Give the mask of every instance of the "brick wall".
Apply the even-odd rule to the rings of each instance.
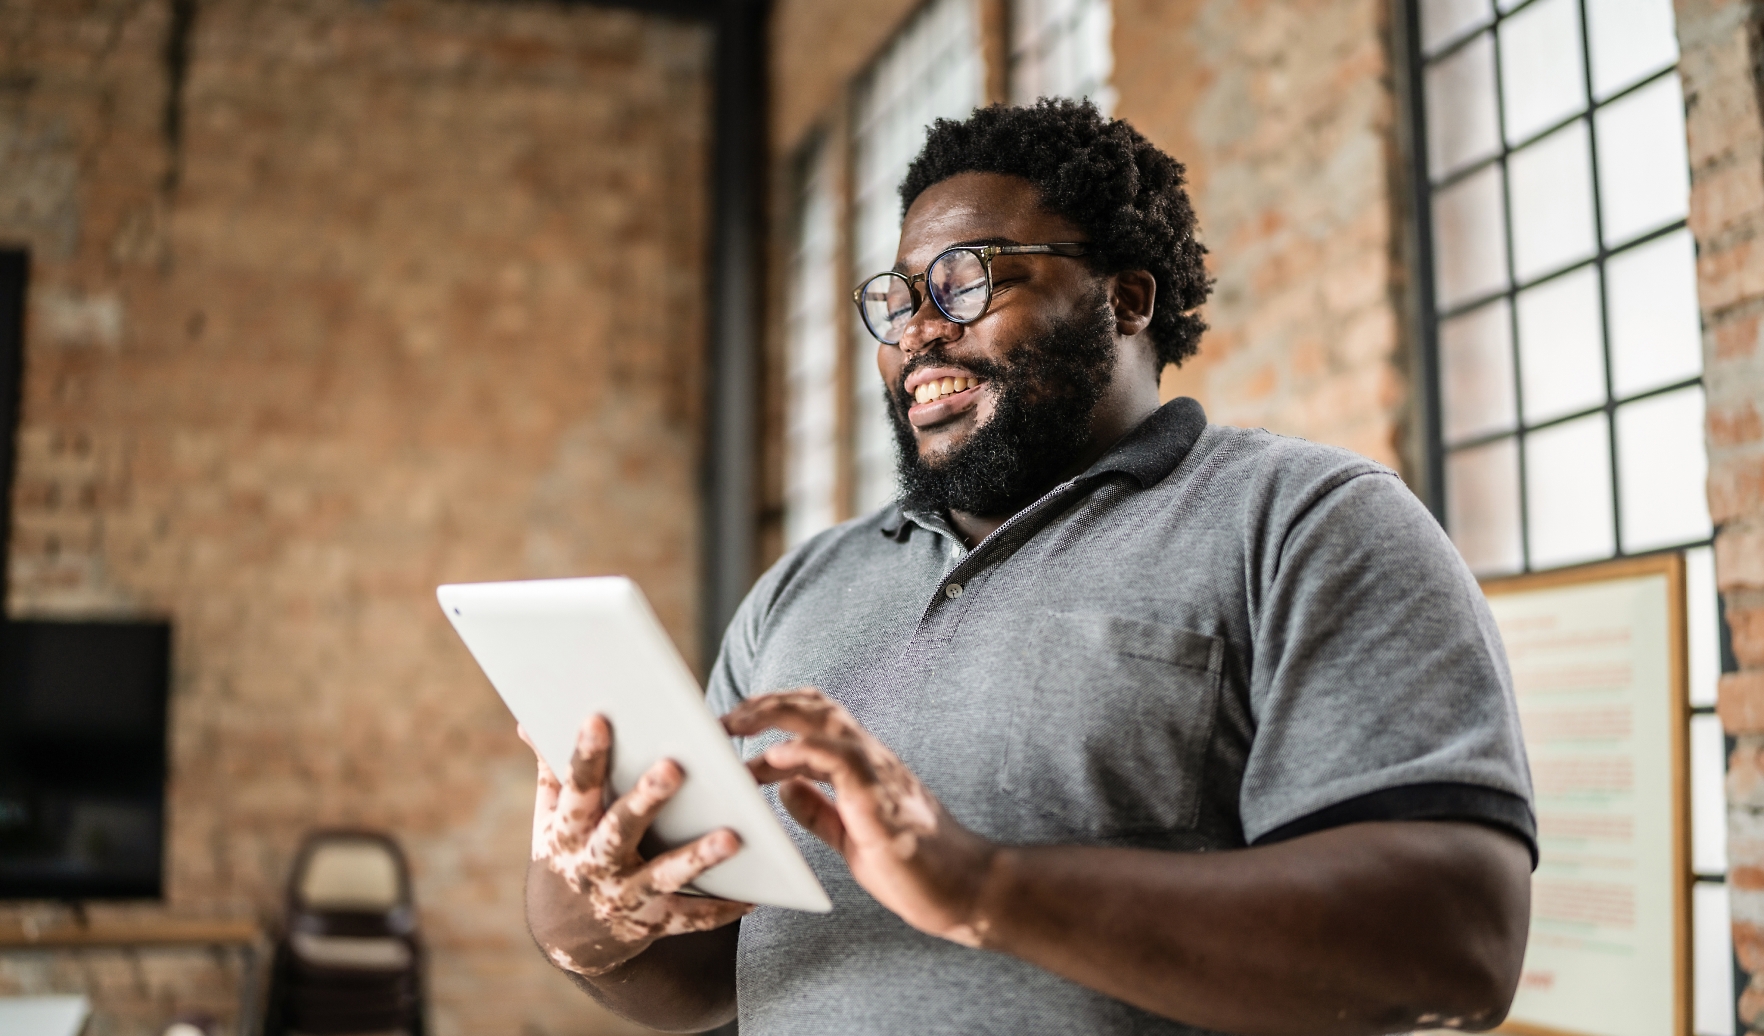
[[[1185,164],[1218,289],[1204,312],[1211,328],[1196,359],[1165,374],[1164,395],[1195,395],[1217,421],[1268,428],[1349,447],[1415,475],[1419,458],[1410,447],[1407,355],[1399,333],[1402,280],[1397,162],[1387,4],[1381,0],[1114,0],[1114,82],[1119,94],[1117,113]],[[836,124],[844,84],[867,63],[912,7],[897,0],[868,0],[825,11],[808,0],[781,0],[773,36],[773,134],[779,182],[788,181],[788,157],[814,124]],[[1004,4],[985,0],[979,8],[992,35]],[[1003,94],[1003,75],[994,67],[989,90]]]
[[[1677,6],[1692,174],[1691,228],[1698,244],[1699,292],[1705,329],[1705,380],[1708,396],[1709,500],[1716,528],[1716,568],[1732,643],[1721,684],[1719,708],[1725,727],[1737,740],[1728,778],[1730,883],[1736,946],[1742,967],[1754,976],[1739,998],[1741,1018],[1754,1030],[1764,1031],[1764,426],[1759,415],[1764,406],[1764,157],[1764,125],[1759,106],[1760,14],[1755,4],[1733,0],[1678,0]]]
[[[202,0],[189,38],[178,147],[167,134],[169,0],[8,0],[0,5],[0,242],[29,246],[34,257],[9,609],[17,615],[167,615],[176,625],[167,905],[116,909],[189,915],[273,915],[296,840],[315,824],[364,824],[392,829],[411,852],[432,965],[439,1034],[614,1032],[618,1030],[529,946],[519,907],[533,766],[503,710],[433,605],[439,581],[615,572],[634,574],[689,654],[694,637],[709,35],[688,25],[584,6],[432,0]],[[178,1009],[230,1013],[230,966],[200,952],[0,955],[0,991],[86,989],[100,1000],[95,1034],[155,1032]]]
[[[1204,314],[1211,327],[1196,358],[1165,375],[1164,394],[1196,396],[1216,422],[1265,428],[1348,447],[1413,475],[1417,458],[1407,452],[1407,362],[1399,331],[1401,273],[1395,220],[1401,180],[1393,179],[1395,115],[1384,0],[1212,0],[1174,5],[1150,0],[1115,0],[1116,112],[1185,164],[1216,287]]]

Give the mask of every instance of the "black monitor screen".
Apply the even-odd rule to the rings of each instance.
[[[0,899],[39,898],[86,899],[161,896],[166,759],[170,626],[160,622],[74,622],[16,621],[6,623],[0,641]]]

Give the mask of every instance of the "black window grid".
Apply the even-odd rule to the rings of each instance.
[[[1542,0],[1527,0],[1504,11],[1492,0],[1493,19],[1464,31],[1427,55],[1421,47],[1420,0],[1403,0],[1411,161],[1415,224],[1413,272],[1420,318],[1416,371],[1420,384],[1426,468],[1426,503],[1443,526],[1447,523],[1446,462],[1449,454],[1511,439],[1516,440],[1522,572],[1532,572],[1525,441],[1533,432],[1599,413],[1605,414],[1610,475],[1613,546],[1612,559],[1712,546],[1710,537],[1629,554],[1623,548],[1621,477],[1614,411],[1622,405],[1702,384],[1700,376],[1619,397],[1614,388],[1606,264],[1610,258],[1686,228],[1683,218],[1608,247],[1605,238],[1595,113],[1677,72],[1676,62],[1599,100],[1594,92],[1586,0],[1577,0],[1585,104],[1578,111],[1513,143],[1507,142],[1499,26]],[[1604,403],[1534,423],[1525,420],[1517,299],[1520,292],[1589,267],[1597,269],[1601,348],[1604,365]],[[1513,154],[1581,120],[1587,125],[1595,250],[1592,255],[1522,282],[1516,279],[1511,189],[1507,166]],[[1438,330],[1445,320],[1506,299],[1515,419],[1511,428],[1445,443]],[[1440,309],[1436,304],[1432,210],[1434,194],[1493,166],[1500,167],[1506,287]],[[1497,119],[1497,152],[1466,164],[1435,181],[1428,166],[1425,75],[1428,67],[1451,56],[1485,33],[1490,37],[1494,63],[1493,88]],[[1725,873],[1693,872],[1697,885],[1725,885]],[[1733,967],[1736,994],[1748,979],[1735,956]],[[1724,615],[1716,620],[1724,642],[1721,670],[1728,671]],[[1714,705],[1692,706],[1691,716],[1714,715]],[[1733,741],[1728,737],[1725,755],[1732,755]],[[1736,1031],[1744,1032],[1736,1008]]]
[[[1405,0],[1406,14],[1414,182],[1417,193],[1417,279],[1422,313],[1420,374],[1424,380],[1423,395],[1429,506],[1444,525],[1447,514],[1446,467],[1450,455],[1510,439],[1516,441],[1521,565],[1517,572],[1534,572],[1527,479],[1527,440],[1535,432],[1602,413],[1605,417],[1614,558],[1710,545],[1709,537],[1633,553],[1623,550],[1622,480],[1615,412],[1620,406],[1702,384],[1701,375],[1619,396],[1614,385],[1606,265],[1614,257],[1685,229],[1682,218],[1609,246],[1605,237],[1595,114],[1678,72],[1674,62],[1601,99],[1595,96],[1586,0],[1577,0],[1584,104],[1574,112],[1514,142],[1507,141],[1499,27],[1543,0],[1526,0],[1504,11],[1492,0],[1493,18],[1452,38],[1430,54],[1422,53],[1419,0]],[[1536,421],[1526,421],[1521,370],[1518,297],[1522,292],[1591,267],[1597,274],[1604,395],[1603,403]],[[1594,247],[1593,254],[1526,280],[1516,278],[1515,235],[1508,164],[1514,154],[1579,121],[1587,126]],[[1439,328],[1446,321],[1504,299],[1507,303],[1508,339],[1511,353],[1514,418],[1512,426],[1447,443],[1443,426],[1443,395],[1440,384]],[[1436,305],[1432,213],[1434,194],[1493,167],[1499,167],[1504,244],[1505,286],[1441,308]],[[1451,57],[1485,34],[1489,36],[1494,64],[1493,90],[1497,121],[1497,150],[1435,179],[1428,167],[1425,74],[1429,67]]]

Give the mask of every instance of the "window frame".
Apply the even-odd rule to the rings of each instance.
[[[1679,72],[1683,57],[1600,98],[1594,88],[1587,0],[1576,0],[1585,102],[1574,111],[1510,144],[1506,135],[1499,26],[1544,0],[1523,0],[1504,10],[1498,0],[1488,0],[1494,17],[1445,41],[1430,55],[1424,51],[1420,0],[1397,0],[1397,35],[1403,67],[1399,77],[1400,124],[1405,137],[1407,194],[1412,353],[1423,481],[1421,497],[1442,528],[1449,530],[1446,473],[1449,454],[1509,439],[1516,443],[1521,566],[1497,576],[1521,575],[1622,558],[1713,549],[1713,529],[1704,538],[1634,551],[1624,550],[1617,412],[1620,406],[1705,384],[1705,373],[1620,396],[1614,383],[1607,265],[1612,258],[1688,229],[1688,215],[1611,245],[1605,239],[1599,165],[1597,113]],[[1608,556],[1562,565],[1537,566],[1533,563],[1526,463],[1526,441],[1532,433],[1597,414],[1604,414],[1610,476],[1612,552]],[[1602,404],[1532,422],[1525,416],[1520,354],[1518,299],[1520,292],[1589,269],[1597,270],[1604,397]],[[1515,274],[1514,216],[1508,166],[1514,154],[1580,121],[1587,127],[1594,253],[1522,281]],[[1446,443],[1440,336],[1442,322],[1502,301],[1506,303],[1513,383],[1513,424],[1507,428]],[[1501,170],[1505,286],[1458,301],[1449,310],[1438,307],[1432,203],[1436,193],[1494,166]],[[1485,33],[1491,38],[1498,146],[1494,153],[1462,164],[1435,182],[1429,168],[1426,75],[1430,65],[1453,55]],[[1732,661],[1722,599],[1717,594],[1715,624],[1719,641],[1718,671],[1730,671]],[[1739,966],[1737,951],[1732,959],[1735,1033],[1747,1032],[1736,1003],[1750,976]],[[1692,888],[1729,885],[1728,873],[1692,872]],[[1714,704],[1691,704],[1686,729],[1696,717],[1715,715]],[[1734,738],[1727,736],[1723,764],[1734,750]],[[1687,767],[1692,749],[1685,744]]]
[[[1410,266],[1415,286],[1416,373],[1419,389],[1426,504],[1445,527],[1449,508],[1446,478],[1449,455],[1511,439],[1518,449],[1516,488],[1519,509],[1520,567],[1494,575],[1520,575],[1563,566],[1534,564],[1527,475],[1527,441],[1534,433],[1600,414],[1605,418],[1613,551],[1590,562],[1711,546],[1714,535],[1635,551],[1624,550],[1621,466],[1616,418],[1619,407],[1705,384],[1703,374],[1619,396],[1614,383],[1607,266],[1611,259],[1688,229],[1688,218],[1680,218],[1612,245],[1605,242],[1596,114],[1678,73],[1678,61],[1629,84],[1601,99],[1595,94],[1587,16],[1588,0],[1574,0],[1579,20],[1584,105],[1510,144],[1501,124],[1496,152],[1460,166],[1436,182],[1429,171],[1425,77],[1429,65],[1449,58],[1486,32],[1493,46],[1495,111],[1504,124],[1500,26],[1546,0],[1522,0],[1504,11],[1496,0],[1488,0],[1493,18],[1443,43],[1431,56],[1423,52],[1420,0],[1401,0],[1406,71],[1404,76],[1413,249]],[[1589,269],[1597,271],[1604,398],[1602,403],[1531,422],[1525,415],[1521,368],[1518,301],[1521,293]],[[1594,241],[1593,253],[1524,280],[1515,276],[1514,216],[1508,167],[1513,155],[1578,122],[1586,125]],[[1444,322],[1505,300],[1510,348],[1512,352],[1514,419],[1510,427],[1448,443],[1445,436],[1440,331]],[[1434,266],[1433,200],[1438,193],[1494,167],[1501,171],[1505,286],[1462,299],[1446,310],[1439,307]]]

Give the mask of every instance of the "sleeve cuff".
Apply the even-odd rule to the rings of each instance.
[[[1271,844],[1328,829],[1361,822],[1380,821],[1458,820],[1479,823],[1509,832],[1523,841],[1529,851],[1534,871],[1539,859],[1534,815],[1529,803],[1518,795],[1484,786],[1449,782],[1414,784],[1379,790],[1340,802],[1289,822],[1255,839],[1254,845]]]

